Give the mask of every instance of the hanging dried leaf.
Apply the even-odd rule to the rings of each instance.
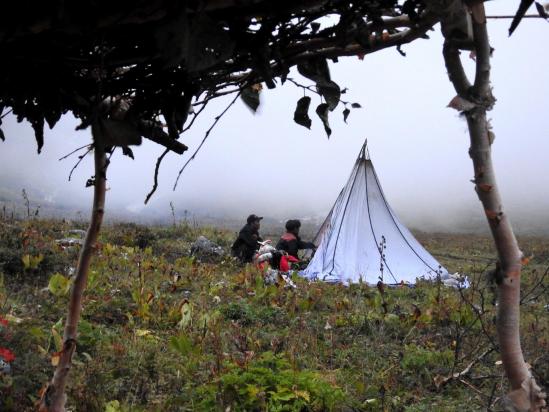
[[[346,108],[343,110],[343,114],[344,122],[347,123],[347,119],[350,113],[350,109]]]
[[[317,82],[317,88],[318,92],[322,95],[328,104],[330,111],[333,111],[337,106],[339,104],[341,93],[339,86],[335,82],[331,81],[325,82]]]
[[[353,108],[361,108],[362,106],[358,103],[352,103],[351,106]]]
[[[131,159],[135,160],[133,152],[129,147],[125,146],[122,148],[123,155],[130,157]]]
[[[314,57],[302,63],[297,65],[298,72],[303,76],[318,83],[321,82],[328,82],[331,80],[330,75],[328,64],[325,58],[319,57]]]
[[[61,116],[60,108],[56,108],[45,112],[44,115],[50,129],[52,129],[59,120]]]
[[[247,87],[243,90],[242,89],[241,97],[244,103],[255,113],[260,104],[259,94],[262,88],[255,86],[257,85],[254,85]]]
[[[466,112],[471,110],[475,108],[476,106],[475,104],[463,98],[458,95],[457,95],[448,103],[447,107],[448,107],[452,108],[461,112]]]
[[[513,33],[520,23],[522,19],[526,13],[528,9],[532,4],[535,0],[521,0],[519,6],[510,26],[509,31],[509,37]]]
[[[40,118],[35,120],[31,120],[31,125],[34,130],[35,134],[35,138],[37,143],[37,151],[39,155],[40,153],[44,143],[44,129],[43,131],[44,123],[44,118]]]
[[[315,81],[318,92],[324,97],[329,106],[329,110],[332,111],[336,108],[340,101],[341,91],[339,86],[331,80],[328,64],[325,58],[318,57],[314,57],[298,65],[297,67],[300,74],[309,79]]]
[[[328,137],[329,138],[331,134],[331,128],[330,128],[328,119],[329,107],[327,103],[323,103],[319,105],[318,105],[316,109],[316,112],[319,117],[323,123],[326,132]]]
[[[2,130],[1,128],[0,131],[0,140],[5,141],[5,136],[3,131]]]
[[[308,114],[308,112],[311,100],[310,96],[304,96],[298,100],[294,114],[294,121],[298,124],[310,129],[312,122]]]
[[[61,355],[62,355],[62,351],[60,352],[56,352],[52,354],[51,361],[51,365],[53,366],[57,366],[59,363]]]

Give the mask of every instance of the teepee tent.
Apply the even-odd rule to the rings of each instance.
[[[365,143],[354,166],[349,179],[320,229],[315,239],[318,249],[303,274],[308,278],[334,282],[350,283],[361,280],[370,283],[377,283],[380,278],[387,284],[414,283],[417,278],[435,279],[438,273],[442,275],[448,272],[421,245],[400,221],[387,202],[380,185]]]

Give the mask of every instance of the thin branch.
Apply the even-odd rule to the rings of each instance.
[[[320,94],[317,89],[313,86],[306,86],[301,84],[290,78],[285,79],[290,82],[296,86],[303,89],[304,90],[310,91],[319,95],[321,95]]]
[[[492,16],[486,16],[487,19],[512,19],[516,16],[512,15],[496,15]],[[526,15],[521,18],[539,18],[544,19],[546,18],[539,15],[535,15],[534,14],[530,15]]]
[[[196,106],[207,103],[211,100],[215,99],[215,98],[230,94],[237,92],[241,92],[243,88],[239,86],[239,88],[223,92],[220,92],[212,94],[203,99],[203,100],[193,103],[192,106]]]
[[[193,113],[193,117],[190,122],[183,130],[181,133],[183,133],[190,129],[196,119],[201,113],[205,108],[209,100],[205,100],[207,101],[204,101],[203,105],[198,111]]]
[[[144,204],[147,204],[150,199],[155,192],[158,186],[158,174],[160,165],[163,159],[170,150],[166,149],[158,158],[156,163],[154,175],[154,181],[153,186],[150,192],[148,193],[144,202]]]
[[[147,195],[144,204],[147,204],[152,196],[156,191],[158,187],[158,177],[159,169],[163,159],[170,150],[171,149],[166,149],[158,158],[155,167],[154,178],[154,182],[151,191]],[[193,124],[197,118],[205,108],[210,100],[203,100],[202,107],[198,111],[193,113],[193,117],[190,122],[183,130],[181,133],[183,133],[190,129]]]
[[[286,80],[290,82],[296,86],[297,87],[301,88],[305,91],[309,91],[315,93],[320,96],[323,97],[318,91],[318,89],[314,86],[306,86],[299,83],[291,78],[287,78]],[[339,101],[343,104],[346,105],[351,103],[349,101],[345,101],[340,99]]]
[[[471,84],[467,77],[460,58],[460,53],[458,49],[447,40],[446,40],[443,47],[443,53],[444,59],[450,82],[453,84],[458,94],[462,97],[467,98]]]
[[[478,4],[478,3],[471,6],[472,16],[473,33],[476,55],[476,71],[474,83],[474,92],[476,96],[487,96],[489,108],[493,103],[493,98],[490,91],[490,62],[491,48],[489,43],[484,4]]]
[[[300,43],[294,46],[289,48],[285,57],[288,64],[294,64],[301,60],[315,56],[322,56],[328,58],[334,58],[344,56],[350,56],[362,54],[369,54],[383,49],[408,43],[425,35],[439,20],[435,15],[426,15],[421,22],[407,30],[385,36],[371,36],[370,44],[366,47],[358,43],[351,43],[344,46],[339,46],[337,38],[319,39],[314,39]],[[292,56],[297,51],[298,53]]]
[[[66,155],[58,159],[58,161],[61,161],[67,158],[73,154],[85,148],[86,148],[90,149],[91,147],[90,143],[85,145],[80,147],[72,151]]]
[[[108,164],[101,133],[97,132],[96,127],[92,125],[93,143],[95,163],[94,197],[90,224],[80,254],[73,285],[71,289],[69,308],[65,324],[62,349],[58,354],[59,360],[52,380],[43,392],[40,401],[40,411],[61,412],[65,410],[64,406],[66,398],[65,389],[68,373],[71,367],[73,355],[77,345],[77,330],[82,308],[82,298],[86,286],[91,258],[96,247],[96,243],[104,215],[106,184],[106,169]]]
[[[548,275],[549,271],[549,266],[545,271],[544,273],[538,281],[536,281],[529,291],[524,294],[521,299],[520,302],[521,306],[524,302],[526,302],[527,298],[530,298],[529,300],[536,299],[531,297],[532,293],[539,288],[543,288],[540,294],[543,294],[545,292],[545,288],[543,285],[545,278]]]
[[[487,355],[494,351],[495,348],[490,348],[474,359],[469,363],[465,369],[458,373],[452,373],[448,376],[443,378],[438,384],[439,387],[445,385],[452,380],[456,379],[460,379],[470,373],[472,367],[480,361]]]
[[[236,101],[239,97],[241,93],[239,92],[235,97],[223,111],[221,114],[216,117],[214,122],[206,132],[204,137],[200,144],[196,150],[193,154],[187,161],[180,170],[176,179],[173,189],[175,191],[180,177],[183,172],[191,161],[195,158],[211,132],[218,122],[229,109]]]
[[[462,300],[472,309],[476,316],[476,318],[473,322],[473,325],[478,320],[481,326],[481,328],[484,334],[488,339],[493,348],[497,348],[497,345],[490,333],[489,333],[483,320],[481,311],[475,306],[473,302],[469,301],[465,296],[462,288],[459,288],[459,293]]]
[[[86,153],[80,156],[79,155],[79,159],[77,162],[73,167],[70,172],[68,180],[70,181],[73,173],[75,170],[86,156],[93,150],[93,145],[90,145],[89,148]]]
[[[12,112],[13,112],[13,108],[10,108],[7,112],[1,115],[0,119],[2,119],[6,116]]]

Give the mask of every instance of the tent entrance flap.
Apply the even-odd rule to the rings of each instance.
[[[432,279],[447,272],[419,242],[399,219],[386,200],[365,143],[353,168],[348,181],[342,190],[315,238],[318,249],[304,272],[305,276],[312,279],[349,283],[361,281],[376,284],[380,279],[386,283],[415,283],[417,278]]]

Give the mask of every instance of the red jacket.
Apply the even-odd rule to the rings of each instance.
[[[286,251],[290,255],[298,259],[298,250],[305,249],[314,249],[315,245],[310,242],[306,242],[302,241],[299,237],[290,232],[286,232],[281,238],[277,244],[276,249]]]

